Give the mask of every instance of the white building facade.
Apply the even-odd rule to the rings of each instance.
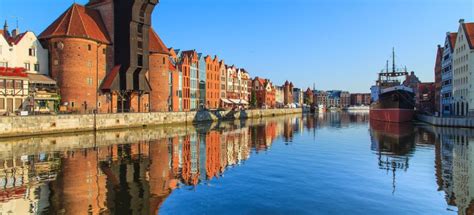
[[[39,74],[48,75],[49,71],[48,64],[48,50],[42,47],[42,46],[34,33],[29,31],[19,34],[18,30],[14,30],[11,34],[8,30],[8,26],[5,24],[2,34],[0,38],[0,67],[9,67],[13,68],[20,67],[25,68],[27,73],[32,73]]]
[[[442,65],[442,76],[441,97],[441,112],[443,116],[450,116],[453,112],[453,54],[454,48],[456,41],[457,33],[452,33],[448,32],[446,36],[443,54]]]
[[[474,83],[473,75],[474,71],[474,31],[474,23],[466,23],[461,19],[454,49],[453,56],[453,82],[454,112],[456,116],[463,116],[474,115],[474,94],[472,86]]]

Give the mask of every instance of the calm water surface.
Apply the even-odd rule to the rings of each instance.
[[[369,122],[367,113],[329,113],[323,115],[291,116],[203,125],[153,128],[15,139],[0,139],[0,214],[194,214],[474,214],[474,151],[469,142],[474,136],[474,130],[454,129],[436,129],[430,126],[407,124],[401,125],[376,122]]]

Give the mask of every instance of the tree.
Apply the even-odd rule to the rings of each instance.
[[[254,108],[257,107],[257,99],[255,90],[252,90],[251,95],[251,97],[250,106]]]

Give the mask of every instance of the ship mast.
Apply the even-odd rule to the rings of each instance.
[[[392,67],[392,72],[395,73],[395,55],[394,46],[392,49],[392,64],[393,62]]]

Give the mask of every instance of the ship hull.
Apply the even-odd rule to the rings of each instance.
[[[406,122],[413,120],[415,111],[414,108],[414,93],[405,89],[401,87],[396,87],[391,90],[387,90],[379,95],[379,100],[373,103],[370,108],[370,118],[373,120],[389,122],[393,122],[397,123]]]
[[[370,118],[373,120],[389,122],[393,122],[397,123],[406,122],[413,120],[414,116],[414,110],[412,109],[402,109],[396,108],[394,109],[370,109]]]

